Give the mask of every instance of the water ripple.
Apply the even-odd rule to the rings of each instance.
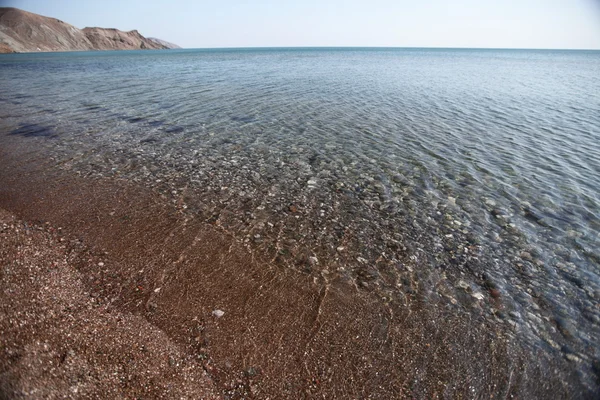
[[[52,132],[51,151],[64,156],[93,148],[92,159],[69,163],[74,169],[96,173],[101,164],[109,174],[127,167],[130,178],[160,187],[165,182],[198,189],[196,213],[212,221],[217,219],[293,268],[306,268],[292,249],[302,247],[320,257],[333,257],[344,240],[354,241],[358,259],[378,265],[376,260],[394,263],[398,282],[375,282],[382,287],[403,287],[401,282],[421,279],[430,297],[444,284],[454,287],[440,296],[465,309],[479,308],[479,302],[464,294],[500,288],[505,311],[488,306],[489,318],[500,318],[514,325],[527,341],[557,349],[567,342],[580,359],[600,358],[600,265],[600,112],[600,52],[434,51],[416,50],[374,51],[347,50],[215,51],[177,51],[159,56],[148,53],[112,53],[66,57],[16,55],[0,58],[3,132],[21,134],[39,141]],[[357,281],[365,279],[364,263],[350,260],[339,269]],[[414,272],[400,266],[421,259],[428,267]],[[302,223],[287,211],[291,207],[304,211]],[[564,326],[577,326],[577,330],[563,336]],[[130,167],[130,159],[137,159],[138,169]]]

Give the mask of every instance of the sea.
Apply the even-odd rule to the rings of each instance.
[[[600,51],[384,48],[253,48],[12,54],[0,56],[0,145],[7,139],[25,142],[58,167],[85,177],[127,180],[161,192],[192,217],[219,225],[278,265],[307,274],[333,273],[343,276],[361,290],[419,296],[422,300],[503,323],[517,341],[567,359],[587,383],[599,379],[600,361]]]

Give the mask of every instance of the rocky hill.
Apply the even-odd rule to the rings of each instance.
[[[166,49],[171,47],[162,44],[160,40],[150,40],[141,35],[137,30],[126,32],[116,29],[96,28],[98,27],[79,29],[58,19],[47,17],[14,8],[0,8],[0,53],[19,52],[83,51],[88,50],[124,50],[147,49]]]
[[[124,32],[117,29],[110,29],[94,27],[89,28],[84,28],[82,31],[90,42],[94,49],[103,50],[139,49],[165,49],[167,47],[146,38],[140,34],[136,29],[128,32]]]
[[[156,38],[150,37],[146,38],[157,43],[158,43],[168,48],[173,49],[180,49],[181,47],[173,43],[171,43],[167,41]]]

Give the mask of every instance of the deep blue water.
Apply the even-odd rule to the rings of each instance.
[[[431,301],[477,312],[481,311],[513,329],[516,337],[587,364],[600,354],[600,51],[424,49],[246,49],[20,54],[0,56],[0,127],[2,136],[32,141],[64,168],[88,175],[117,175],[175,195],[185,187],[195,188],[196,198],[184,207],[193,217],[218,220],[245,240],[269,254],[279,253],[279,260],[291,268],[306,269],[295,254],[309,254],[308,273],[320,273],[324,269],[349,276],[364,290],[404,290],[407,278]],[[374,261],[384,259],[396,272],[384,274]],[[490,289],[500,291],[502,307],[490,300]],[[340,259],[336,254],[349,250],[353,256]]]

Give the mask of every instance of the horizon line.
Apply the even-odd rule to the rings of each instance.
[[[236,47],[183,47],[167,49],[139,49],[117,50],[112,49],[100,50],[74,50],[52,51],[36,51],[5,53],[0,53],[0,57],[12,54],[47,54],[70,53],[92,53],[140,51],[145,52],[162,51],[190,51],[194,50],[203,51],[217,51],[221,50],[228,51],[274,50],[357,50],[454,50],[495,51],[524,51],[567,52],[600,52],[600,48],[519,48],[497,47],[429,47],[407,46],[258,46]]]
[[[360,46],[343,45],[339,46],[235,46],[213,47],[182,47],[178,49],[170,49],[173,50],[232,50],[257,49],[419,49],[442,50],[518,50],[541,51],[549,50],[552,51],[600,51],[600,48],[550,48],[508,47],[449,47],[427,46]]]

